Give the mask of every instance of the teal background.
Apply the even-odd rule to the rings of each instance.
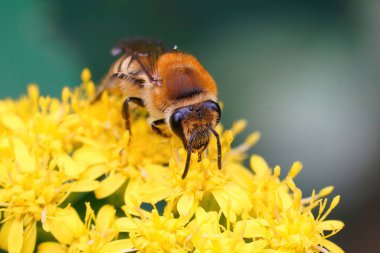
[[[342,202],[331,216],[346,221],[346,229],[333,239],[348,252],[371,252],[380,246],[380,220],[378,216],[380,205],[379,163],[380,147],[380,75],[379,71],[380,55],[380,2],[375,0],[356,0],[282,1],[278,0],[234,1],[156,1],[152,0],[134,1],[111,0],[107,1],[60,1],[20,0],[16,1],[1,1],[0,9],[0,98],[16,97],[25,92],[28,83],[39,83],[42,93],[58,97],[63,86],[74,86],[80,83],[80,74],[83,67],[89,67],[96,81],[100,80],[113,60],[109,51],[119,38],[141,35],[161,38],[168,47],[178,45],[180,49],[195,54],[214,77],[218,85],[221,99],[225,105],[221,122],[228,127],[235,119],[246,118],[249,122],[249,127],[238,141],[254,130],[262,132],[262,140],[251,152],[263,155],[272,166],[279,164],[286,173],[293,161],[301,160],[305,167],[295,181],[307,196],[313,188],[319,189],[327,185],[336,185],[335,194],[342,194]]]

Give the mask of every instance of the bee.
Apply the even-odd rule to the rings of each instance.
[[[99,99],[103,91],[120,93],[126,96],[125,100],[122,106],[122,115],[125,121],[125,126],[132,134],[129,115],[130,103],[146,107],[149,114],[149,121],[153,130],[158,134],[169,138],[172,133],[179,137],[187,151],[185,167],[182,176],[182,180],[186,177],[190,164],[191,152],[198,152],[199,158],[208,145],[211,133],[216,137],[218,154],[218,168],[221,169],[221,147],[219,135],[215,130],[221,116],[221,110],[217,100],[217,88],[215,82],[211,76],[196,58],[192,55],[175,49],[168,50],[158,41],[151,39],[143,39],[138,38],[122,41],[111,51],[113,55],[119,57],[111,66],[107,74],[100,84],[95,100]],[[162,130],[165,125],[171,130],[169,134]]]

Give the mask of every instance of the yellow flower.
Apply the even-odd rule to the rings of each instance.
[[[36,222],[40,221],[44,224],[44,229],[47,230],[46,221],[46,216],[53,216],[57,208],[68,196],[72,192],[90,191],[96,188],[98,184],[97,181],[84,177],[80,174],[81,170],[75,170],[78,167],[74,159],[66,155],[58,155],[53,158],[48,155],[40,155],[38,151],[40,147],[36,147],[35,143],[24,143],[20,138],[14,137],[8,138],[6,137],[0,138],[0,216],[2,225],[1,232],[0,247],[11,252],[33,252],[36,235]],[[49,154],[49,148],[45,149]],[[75,173],[69,173],[74,170]]]
[[[115,227],[115,214],[116,210],[112,206],[108,205],[103,206],[99,211],[96,217],[89,203],[86,203],[86,214],[84,224],[80,219],[76,211],[71,206],[65,209],[61,209],[57,215],[52,219],[50,227],[51,228],[51,232],[58,241],[58,243],[54,242],[46,242],[39,245],[37,251],[38,253],[63,252],[77,253],[92,252],[100,252],[105,244],[115,239],[118,233]]]
[[[178,137],[164,138],[154,133],[146,120],[146,110],[134,109],[131,114],[132,137],[127,130],[121,114],[122,96],[104,93],[98,101],[92,101],[96,90],[88,69],[82,71],[82,85],[74,89],[64,88],[60,99],[41,96],[36,85],[29,86],[27,95],[17,100],[0,100],[0,248],[13,253],[34,251],[36,239],[41,239],[36,226],[41,223],[43,229],[56,238],[57,242],[44,242],[39,245],[38,252],[170,252],[251,252],[255,253],[294,252],[344,252],[329,239],[345,226],[341,221],[326,218],[340,201],[340,196],[334,197],[329,207],[327,197],[333,190],[332,186],[324,188],[317,193],[313,191],[310,197],[302,198],[302,192],[292,180],[303,169],[300,162],[294,163],[285,179],[280,179],[280,167],[270,168],[262,157],[255,155],[250,158],[250,170],[243,165],[247,152],[260,138],[259,132],[252,133],[241,145],[231,148],[231,144],[235,136],[243,131],[247,123],[243,120],[238,121],[228,130],[224,130],[220,124],[217,128],[222,146],[222,169],[218,170],[216,139],[211,137],[209,146],[199,162],[197,154],[192,154],[189,172],[185,179],[181,178],[185,163],[186,153]],[[74,200],[68,196],[75,192],[91,192],[104,203],[124,192],[124,218],[115,217],[116,208],[108,204],[103,205],[96,217],[88,202],[84,222],[70,202],[66,207],[61,204]],[[143,210],[147,204],[152,204],[153,210]],[[87,201],[87,195],[81,195]]]
[[[313,193],[311,197],[306,199],[302,199],[302,192],[294,184],[293,179],[299,172],[302,168],[302,164],[299,162],[294,163],[286,179],[282,181],[279,179],[280,173],[280,168],[276,166],[273,172],[270,169],[264,159],[258,156],[251,157],[251,167],[255,173],[252,187],[251,189],[252,193],[251,198],[253,203],[253,207],[249,214],[235,224],[236,229],[243,227],[245,228],[244,237],[252,240],[252,249],[258,249],[258,242],[263,252],[274,250],[281,252],[330,252],[339,253],[344,251],[327,239],[341,230],[344,225],[341,221],[331,220],[326,220],[327,216],[338,203],[340,198],[339,196],[334,198],[329,208],[326,211],[327,199],[320,199],[333,191],[333,187],[327,187],[323,189],[317,194]],[[318,216],[314,217],[312,210],[319,207]],[[328,235],[325,231],[331,231]]]
[[[125,207],[123,208],[127,217],[124,217],[117,220],[117,229],[123,233],[128,233],[129,239],[118,240],[108,243],[101,252],[132,252],[136,251],[141,252],[207,252],[245,252],[246,244],[243,237],[244,227],[233,231],[229,220],[226,228],[221,223],[221,213],[213,211],[206,212],[203,208],[199,207],[196,209],[194,217],[191,219],[187,216],[176,216],[173,211],[174,203],[169,202],[161,216],[155,207],[151,212],[147,212],[137,207],[132,209]],[[137,217],[132,214],[138,213]]]
[[[188,227],[191,232],[191,240],[196,248],[196,252],[242,252],[253,252],[251,251],[244,251],[246,246],[243,236],[244,228],[239,228],[232,231],[230,227],[230,222],[231,221],[227,220],[227,228],[220,224],[221,222],[221,217],[220,213],[213,211],[206,212],[203,208],[199,207],[196,211],[194,220],[192,220]]]
[[[90,74],[86,68],[82,74],[82,79],[83,83],[81,87],[71,92],[67,90],[66,92],[71,104],[73,112],[73,117],[78,124],[77,128],[72,131],[76,133],[75,140],[88,150],[87,155],[87,160],[96,157],[101,157],[101,161],[92,170],[96,171],[96,175],[105,174],[105,179],[100,183],[99,187],[94,191],[97,198],[104,198],[112,194],[129,179],[134,178],[144,178],[141,168],[148,164],[163,164],[168,162],[171,152],[170,141],[157,135],[146,122],[144,112],[136,110],[132,114],[132,137],[125,129],[125,123],[121,115],[121,107],[123,102],[123,98],[119,96],[110,96],[105,92],[100,100],[95,102],[92,101],[95,89],[94,85],[90,80]]]
[[[220,134],[223,153],[223,166],[222,171],[218,169],[216,160],[217,154],[215,139],[211,139],[208,151],[200,162],[196,153],[191,155],[191,167],[185,180],[181,178],[185,162],[186,152],[183,148],[179,148],[179,141],[175,138],[172,142],[174,154],[175,158],[170,160],[169,167],[154,165],[146,165],[143,169],[145,176],[144,180],[130,182],[125,194],[125,203],[128,205],[137,205],[132,201],[138,199],[142,202],[156,203],[162,200],[173,201],[177,201],[177,211],[184,216],[191,216],[200,203],[208,210],[219,207],[230,220],[235,221],[237,216],[251,209],[248,190],[250,181],[241,180],[241,176],[245,175],[248,179],[251,175],[240,163],[245,151],[256,142],[259,137],[257,133],[249,137],[246,142],[234,149],[229,148],[235,134],[239,133],[244,126],[244,121],[240,121],[231,128],[233,129],[222,132],[221,126],[216,129]]]
[[[136,207],[131,210],[125,206],[123,209],[127,217],[124,217],[117,220],[117,228],[119,232],[128,233],[129,237],[128,239],[121,240],[112,242],[105,246],[102,253],[111,252],[131,252],[135,251],[148,253],[152,252],[191,252],[194,247],[190,240],[191,240],[191,231],[185,227],[190,220],[186,217],[181,217],[175,218],[172,212],[172,205],[169,204],[165,210],[163,215],[160,215],[155,207],[151,212],[147,212],[137,207]],[[136,213],[138,213],[138,217],[132,216]]]

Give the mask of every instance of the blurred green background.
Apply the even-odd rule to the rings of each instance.
[[[305,168],[295,181],[307,196],[313,188],[319,189],[327,185],[336,185],[335,194],[342,194],[342,202],[333,213],[333,218],[343,219],[347,226],[334,240],[348,252],[372,252],[380,247],[380,167],[380,82],[379,64],[380,60],[380,0],[353,0],[283,1],[279,0],[223,1],[193,1],[155,0],[132,1],[126,0],[90,1],[60,1],[21,0],[0,2],[0,98],[16,97],[25,92],[27,84],[33,82],[39,84],[43,93],[59,97],[62,86],[74,86],[80,83],[80,74],[83,67],[89,67],[98,82],[113,60],[109,52],[111,47],[121,38],[142,35],[160,38],[169,48],[177,44],[181,50],[190,52],[198,58],[214,77],[218,85],[221,99],[225,105],[221,122],[228,127],[235,119],[246,118],[250,124],[244,135],[258,129],[262,134],[262,140],[251,152],[263,155],[272,166],[279,164],[286,173],[293,161],[301,160]]]

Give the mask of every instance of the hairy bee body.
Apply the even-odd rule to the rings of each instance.
[[[129,106],[130,102],[146,107],[149,113],[149,120],[154,131],[164,136],[168,136],[162,131],[161,126],[166,126],[181,139],[185,147],[188,151],[188,155],[183,178],[185,178],[189,165],[189,158],[192,151],[197,151],[201,154],[209,142],[210,134],[214,134],[218,140],[218,147],[219,153],[218,162],[219,168],[221,156],[219,138],[214,129],[220,120],[220,109],[217,103],[217,88],[215,82],[211,76],[193,55],[178,51],[167,51],[160,43],[150,40],[130,40],[121,42],[118,47],[113,50],[117,53],[122,53],[121,57],[116,60],[101,83],[97,99],[104,90],[127,96],[123,106],[123,115],[126,121],[126,128],[130,131],[129,114]]]

